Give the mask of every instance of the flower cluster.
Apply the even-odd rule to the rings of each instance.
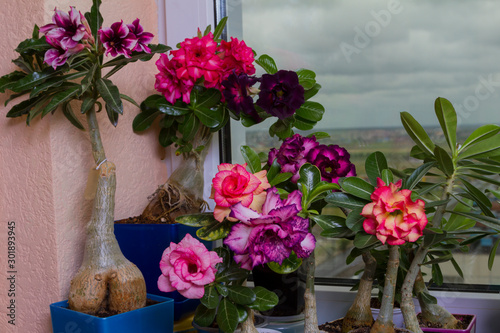
[[[70,56],[77,54],[86,48],[92,47],[95,43],[91,30],[87,21],[84,16],[74,7],[70,7],[70,11],[67,13],[56,8],[52,19],[52,23],[45,25],[40,28],[40,32],[45,34],[46,40],[51,47],[45,54],[44,62],[51,66],[55,69],[60,66],[64,65]],[[123,21],[119,22],[113,23],[110,28],[103,28],[99,30],[99,37],[104,46],[106,53],[116,57],[119,54],[129,58],[133,51],[142,51],[148,53],[152,52],[147,45],[151,41],[154,35],[148,32],[144,32],[142,27],[139,23],[139,19],[135,19],[132,24],[125,25]]]
[[[413,202],[411,198],[411,191],[404,189],[400,190],[403,181],[399,180],[396,184],[392,183],[387,185],[378,177],[377,182],[378,186],[371,195],[372,202],[364,206],[361,215],[366,218],[363,223],[364,230],[369,234],[375,235],[384,245],[386,242],[390,245],[400,245],[406,242],[414,242],[423,234],[423,230],[427,224],[427,218],[425,212],[425,202],[420,199]]]
[[[299,172],[302,165],[309,163],[316,166],[320,170],[322,180],[332,183],[337,183],[340,177],[356,176],[355,166],[350,161],[350,156],[346,149],[335,145],[329,145],[319,144],[314,136],[310,137],[304,137],[299,134],[293,136],[285,140],[279,149],[272,148],[268,155],[268,164],[271,165],[275,159],[281,167],[281,172],[288,172],[292,174],[292,182],[296,183],[300,177]]]
[[[208,251],[206,247],[199,241],[191,236],[190,234],[187,234],[179,244],[172,243],[164,252],[160,264],[160,268],[162,272],[158,280],[158,287],[161,291],[170,292],[177,290],[182,295],[187,298],[198,299],[203,297],[204,293],[204,286],[214,281],[216,272],[215,265],[223,260],[213,251]]]
[[[309,220],[296,215],[302,210],[301,203],[302,194],[298,190],[291,192],[286,200],[281,200],[277,189],[273,187],[267,190],[266,200],[262,206],[260,213],[239,203],[231,207],[231,216],[241,222],[236,224],[223,242],[235,253],[234,260],[244,268],[250,270],[256,266],[272,262],[282,263],[286,258],[290,257],[292,250],[300,258],[307,258],[315,248],[315,238],[309,231]]]

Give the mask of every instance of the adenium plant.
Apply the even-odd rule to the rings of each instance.
[[[109,78],[127,64],[138,60],[147,61],[156,53],[168,51],[167,46],[150,44],[153,34],[144,31],[138,18],[128,25],[121,21],[112,24],[109,28],[104,26],[99,8],[101,0],[93,0],[91,11],[82,15],[74,6],[67,12],[56,8],[51,22],[41,27],[35,26],[32,37],[20,43],[16,50],[20,56],[13,60],[18,69],[0,78],[0,92],[9,91],[13,92],[7,104],[21,97],[27,97],[10,108],[7,117],[25,117],[28,126],[36,116],[44,117],[60,109],[71,124],[82,130],[86,129],[72,109],[77,105],[86,118],[97,176],[94,206],[88,228],[83,263],[71,283],[69,295],[69,308],[79,311],[94,314],[104,311],[111,313],[120,313],[144,306],[146,301],[146,288],[141,272],[122,255],[113,233],[114,195],[116,186],[115,165],[106,158],[99,131],[96,114],[104,109],[111,123],[116,127],[119,115],[123,113],[122,99],[135,103],[131,98],[120,93],[118,88]],[[108,60],[104,54],[114,57]]]

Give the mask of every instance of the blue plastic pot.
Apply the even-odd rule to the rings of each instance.
[[[143,308],[104,318],[97,317],[68,309],[68,301],[57,302],[50,305],[53,333],[114,333],[118,332],[123,333],[135,333],[139,332],[158,333],[166,333],[173,332],[173,322],[174,302],[172,299],[160,296],[148,294],[149,299],[161,302]]]
[[[195,238],[197,228],[187,226],[180,224],[120,224],[118,223],[114,225],[115,235],[121,250],[125,257],[136,265],[142,273],[145,279],[147,292],[151,294],[160,295],[174,299],[174,320],[179,320],[184,316],[193,312],[200,303],[199,300],[187,299],[177,292],[166,293],[159,290],[157,286],[157,282],[161,272],[159,265],[164,250],[169,246],[171,242],[179,243],[188,232]],[[210,250],[212,247],[212,242],[203,242]]]

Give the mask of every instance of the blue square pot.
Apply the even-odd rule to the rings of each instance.
[[[68,301],[63,301],[51,304],[50,308],[53,331],[53,333],[67,333],[71,332],[86,333],[135,333],[139,332],[158,333],[168,333],[173,332],[173,308],[174,302],[172,299],[160,296],[148,294],[147,298],[160,302],[143,308],[127,312],[104,318],[97,317],[68,309]]]
[[[187,299],[177,292],[166,293],[159,290],[157,284],[158,279],[161,274],[159,264],[164,250],[169,246],[171,242],[179,243],[184,237],[188,233],[195,237],[197,228],[187,226],[180,224],[124,224],[116,223],[114,226],[115,235],[121,250],[125,257],[132,262],[139,268],[143,275],[146,283],[146,288],[148,293],[168,297],[174,299],[174,320],[179,320],[185,315],[193,313],[196,308],[200,303],[199,300],[191,299]],[[212,249],[212,242],[201,241],[208,249]]]

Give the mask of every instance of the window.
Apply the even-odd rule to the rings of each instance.
[[[500,41],[498,34],[500,23],[496,18],[500,15],[500,3],[493,1],[417,1],[377,0],[360,2],[325,0],[251,0],[239,1],[227,0],[228,35],[244,39],[258,54],[267,53],[275,59],[279,67],[288,69],[309,68],[317,73],[317,80],[323,87],[316,99],[326,107],[324,118],[315,129],[328,132],[332,137],[324,143],[335,143],[348,149],[360,174],[367,153],[376,150],[384,151],[393,167],[409,166],[412,162],[408,156],[412,144],[400,123],[399,112],[408,111],[424,126],[430,135],[438,138],[441,134],[437,127],[433,104],[436,97],[445,97],[453,103],[459,116],[459,131],[466,137],[476,126],[488,123],[499,123],[500,91]],[[449,263],[442,265],[445,282],[490,285],[500,285],[500,264],[496,262],[491,273],[487,268],[487,254],[492,243],[492,238],[480,242],[469,254],[457,253],[456,258],[464,272],[465,278],[461,280]],[[321,277],[352,278],[360,267],[355,265],[345,266],[345,258],[349,252],[349,242],[320,239],[317,275]],[[268,123],[247,129],[232,121],[231,141],[233,162],[242,162],[239,147],[244,143],[259,151],[267,151],[270,147],[279,145],[278,140],[268,139]]]

